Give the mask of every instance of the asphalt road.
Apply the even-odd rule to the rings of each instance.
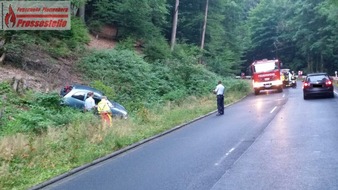
[[[250,95],[241,101],[226,108],[224,116],[211,115],[177,130],[103,162],[95,165],[44,188],[56,190],[91,190],[95,189],[104,190],[199,190],[250,189],[298,189],[338,189],[338,95],[334,98],[319,98],[304,100],[299,82],[296,89],[288,88],[281,93],[271,92],[262,92],[259,96]]]

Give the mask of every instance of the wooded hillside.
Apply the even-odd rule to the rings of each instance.
[[[337,1],[331,0],[221,0],[210,1],[206,0],[163,0],[159,1],[149,0],[136,1],[130,0],[109,0],[99,1],[95,0],[87,3],[85,18],[92,32],[99,27],[106,24],[115,26],[118,30],[116,39],[121,40],[128,38],[133,38],[144,42],[145,49],[156,49],[156,53],[151,51],[145,51],[153,59],[164,59],[168,56],[166,47],[170,41],[173,49],[174,42],[179,45],[187,45],[195,48],[195,52],[206,66],[215,72],[223,75],[238,74],[242,71],[254,60],[265,58],[280,58],[285,66],[295,71],[302,70],[306,72],[321,71],[326,71],[331,74],[338,69],[337,57]]]
[[[333,0],[214,0],[138,0],[95,0],[91,1],[77,0],[72,2],[74,17],[71,31],[52,32],[38,31],[33,32],[15,31],[5,31],[1,33],[2,42],[1,55],[7,55],[2,62],[22,62],[22,56],[28,56],[21,53],[23,46],[29,46],[33,37],[34,43],[43,46],[47,44],[48,53],[58,60],[65,58],[74,57],[74,50],[78,50],[85,44],[90,43],[86,29],[98,38],[106,38],[117,41],[123,49],[133,49],[137,47],[138,51],[143,53],[146,61],[151,62],[169,60],[183,54],[197,58],[194,64],[201,63],[210,70],[224,76],[234,76],[246,71],[246,67],[254,60],[265,58],[280,58],[285,66],[295,71],[302,70],[306,72],[319,71],[326,71],[331,74],[338,69],[338,64],[336,60],[337,53],[337,3]],[[81,27],[81,23],[80,18],[84,21],[86,28]]]

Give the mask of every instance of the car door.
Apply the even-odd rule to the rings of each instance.
[[[94,99],[96,105],[101,101],[101,97],[103,97],[99,94],[95,93],[94,94],[93,100]]]
[[[77,91],[79,92],[75,92],[71,97],[71,101],[70,104],[74,107],[82,109],[83,107],[84,109],[84,103],[86,96],[86,92],[84,91]]]

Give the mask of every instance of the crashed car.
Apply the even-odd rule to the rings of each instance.
[[[69,86],[66,86],[60,90],[60,96],[62,97],[62,101],[61,104],[75,108],[84,109],[84,104],[89,92],[93,92],[94,93],[94,97],[93,98],[95,102],[96,106],[101,100],[102,96],[104,96],[104,94],[98,90],[88,86],[82,85],[73,85]],[[124,119],[128,118],[128,113],[126,109],[123,106],[116,102],[109,100],[112,116],[115,117],[124,118]]]

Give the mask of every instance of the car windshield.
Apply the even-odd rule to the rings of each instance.
[[[273,69],[278,69],[278,64],[274,61],[271,61],[267,62],[261,63],[254,65],[254,72],[267,72],[275,70]]]

